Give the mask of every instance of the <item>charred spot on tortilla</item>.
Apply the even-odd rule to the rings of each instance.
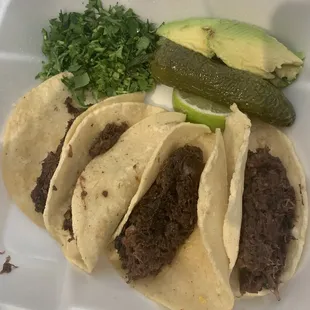
[[[81,198],[84,199],[87,195],[88,193],[83,189],[81,193]]]
[[[115,240],[115,247],[119,254],[123,269],[127,271],[128,280],[134,280],[151,276],[156,276],[165,265],[171,264],[179,248],[193,232],[197,222],[197,211],[198,189],[201,175],[204,165],[203,158],[203,154],[200,148],[187,145],[174,151],[163,164],[155,181],[145,195],[135,207],[120,234]]]
[[[127,123],[126,122],[122,122],[121,124],[114,123],[110,123],[106,125],[104,129],[100,132],[98,136],[94,141],[89,151],[89,155],[90,155],[92,159],[99,155],[103,154],[113,147],[118,141],[120,137],[129,127]]]
[[[108,197],[108,190],[107,192],[106,190],[102,192],[102,194],[104,197]]]
[[[245,174],[243,201],[243,213],[241,230],[239,254],[237,264],[239,268],[240,288],[241,293],[257,293],[264,289],[270,290],[278,296],[278,287],[280,283],[280,277],[284,269],[288,250],[288,244],[294,240],[292,233],[295,220],[296,194],[287,177],[286,170],[279,158],[271,155],[268,148],[261,148],[253,152],[249,151]]]
[[[73,153],[72,146],[70,143],[68,146],[69,148],[68,153],[68,157],[71,158],[73,157]]]
[[[31,198],[35,206],[35,211],[39,213],[43,213],[44,211],[51,180],[58,165],[60,159],[61,153],[66,135],[72,124],[74,120],[74,118],[68,122],[66,130],[64,136],[60,141],[57,147],[56,151],[52,151],[48,153],[46,157],[42,163],[41,175],[37,178],[35,187],[31,193]]]
[[[52,189],[54,190],[52,191],[57,191],[58,190],[56,186],[54,184]]]
[[[74,100],[70,97],[67,97],[64,103],[66,105],[68,113],[72,115],[75,118],[80,115],[80,114],[84,112],[78,109],[72,105],[73,101]]]
[[[71,205],[67,211],[66,211],[64,215],[63,230],[67,231],[69,232],[71,237],[69,238],[68,242],[69,242],[75,239],[74,238],[72,223],[72,214]]]
[[[7,256],[5,262],[3,264],[2,270],[0,271],[0,275],[6,273],[8,274],[12,272],[12,270],[17,268],[19,267],[15,265],[11,263],[10,264],[11,258],[10,256]]]
[[[302,187],[300,183],[299,185],[299,191],[301,199],[302,206],[303,205],[304,205],[303,195],[302,191]]]

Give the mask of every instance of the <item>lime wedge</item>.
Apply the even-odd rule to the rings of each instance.
[[[217,128],[224,130],[226,117],[231,112],[229,108],[213,102],[207,99],[198,96],[174,89],[173,94],[173,106],[175,111],[185,113],[187,116],[187,121],[194,123],[199,123],[207,125],[213,132]]]

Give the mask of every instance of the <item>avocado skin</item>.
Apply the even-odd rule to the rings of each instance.
[[[169,40],[164,40],[156,51],[154,58],[151,63],[151,70],[153,75],[157,82],[188,92],[204,97],[215,102],[230,106],[235,102],[240,110],[252,116],[256,116],[268,123],[278,126],[289,126],[294,123],[296,116],[294,109],[290,101],[286,98],[282,92],[269,82],[249,72],[231,68],[217,61],[209,59],[198,53],[181,46]]]

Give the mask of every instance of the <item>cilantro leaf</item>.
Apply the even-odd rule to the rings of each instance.
[[[84,12],[60,12],[58,18],[54,18],[49,21],[49,28],[42,30],[43,41],[42,50],[47,59],[42,65],[42,71],[35,77],[44,80],[61,72],[68,71],[72,73],[74,77],[62,79],[64,83],[81,106],[85,107],[85,94],[90,92],[97,101],[103,97],[139,91],[149,91],[155,86],[155,82],[151,75],[149,62],[156,47],[158,39],[155,26],[148,21],[144,21],[131,9],[127,9],[123,6],[118,4],[105,9],[100,0],[89,0]]]

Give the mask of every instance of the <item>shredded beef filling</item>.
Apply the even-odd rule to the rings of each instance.
[[[124,122],[120,124],[112,123],[107,124],[103,130],[99,135],[94,141],[89,151],[89,155],[93,158],[97,156],[106,152],[116,144],[120,137],[129,127],[127,123]]]
[[[68,112],[74,117],[68,121],[67,127],[64,136],[60,141],[57,147],[56,151],[52,151],[48,153],[45,159],[43,160],[42,165],[41,174],[37,179],[35,187],[31,193],[31,197],[33,202],[35,206],[35,211],[39,213],[43,213],[44,211],[51,180],[59,162],[61,153],[66,135],[76,117],[83,112],[77,109],[72,106],[72,97],[67,97],[64,103],[66,105]]]
[[[78,109],[73,106],[72,105],[73,99],[71,97],[67,97],[64,103],[65,103],[65,104],[67,108],[68,113],[72,115],[75,118],[81,114],[82,112],[82,111]]]
[[[59,162],[62,149],[64,143],[65,137],[72,124],[75,119],[71,119],[68,123],[66,131],[64,137],[60,141],[55,152],[49,152],[46,158],[43,160],[42,165],[41,174],[37,179],[35,187],[31,193],[31,197],[33,202],[35,206],[35,211],[41,213],[45,212],[44,211],[51,180],[57,167]]]
[[[128,129],[128,125],[124,122],[119,125],[114,123],[107,124],[104,129],[95,140],[90,149],[89,153],[92,158],[97,156],[106,152],[116,144],[120,136]],[[70,208],[64,215],[63,230],[70,232],[71,238],[67,241],[71,242],[74,238],[72,224],[72,216],[71,205]],[[81,198],[84,200],[87,195],[87,193],[84,189],[81,193]],[[105,198],[108,194],[105,190],[106,194]]]
[[[70,241],[74,240],[74,236],[72,224],[72,210],[70,205],[70,208],[66,211],[64,215],[63,230],[67,231],[69,232],[71,237],[68,241],[70,242]]]
[[[164,266],[172,262],[176,254],[178,249],[192,233],[197,222],[197,211],[198,189],[200,178],[204,165],[202,152],[199,148],[187,145],[174,151],[171,155],[164,163],[155,181],[151,187],[134,209],[122,231],[115,241],[115,246],[122,262],[122,268],[127,270],[127,275],[129,280],[134,280],[152,275],[156,276]]]
[[[240,243],[239,255],[237,263],[239,268],[240,286],[241,293],[257,293],[263,289],[271,290],[276,294],[278,294],[279,279],[283,271],[285,264],[289,242],[293,239],[292,230],[294,226],[296,199],[295,192],[287,177],[285,169],[279,158],[272,156],[267,148],[257,149],[256,153],[249,151],[245,174],[243,201],[243,214]]]

